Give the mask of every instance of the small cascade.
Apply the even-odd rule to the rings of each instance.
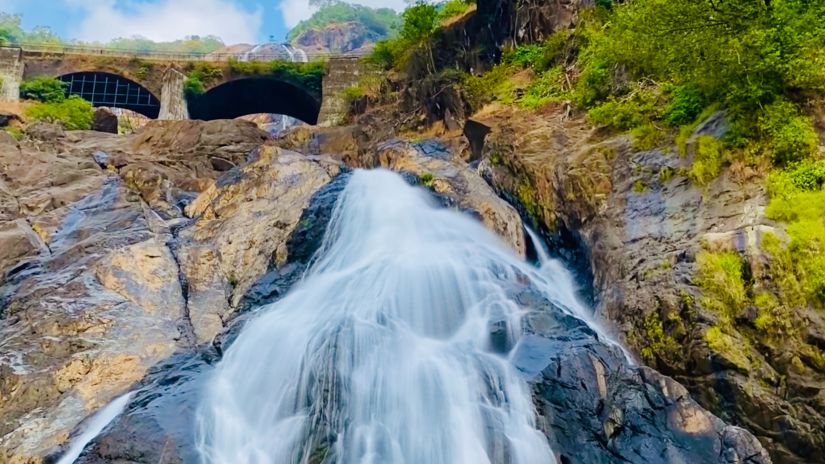
[[[57,462],[57,464],[73,464],[81,454],[87,445],[93,440],[116,418],[122,413],[133,396],[131,392],[117,398],[91,417],[83,427],[83,431],[74,439],[66,452]]]

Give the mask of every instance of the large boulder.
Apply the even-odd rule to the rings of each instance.
[[[283,151],[272,146],[264,146],[259,151],[257,160],[241,168],[230,171],[194,200],[186,209],[186,215],[196,219],[193,225],[182,230],[179,235],[179,259],[188,283],[189,297],[188,309],[198,343],[208,342],[223,329],[224,324],[255,280],[274,266],[283,266],[289,258],[286,242],[301,219],[304,210],[315,192],[340,173],[340,166],[332,160],[312,160],[300,154]]]
[[[95,110],[92,123],[91,130],[100,132],[116,134],[118,133],[118,117],[109,108],[101,107]]]

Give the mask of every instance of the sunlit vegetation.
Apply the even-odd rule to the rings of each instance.
[[[288,33],[287,40],[291,42],[306,31],[314,29],[321,29],[332,23],[356,22],[364,26],[368,34],[366,39],[372,41],[392,37],[397,33],[401,20],[399,14],[389,8],[383,8],[375,9],[359,5],[355,5],[336,1],[324,3],[319,10],[308,19],[300,22]]]
[[[39,102],[27,107],[25,113],[26,117],[32,120],[37,120],[60,124],[66,129],[71,130],[87,130],[91,128],[93,117],[93,109],[92,104],[78,96],[70,96],[61,101],[49,102]]]

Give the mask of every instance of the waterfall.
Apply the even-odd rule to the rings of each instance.
[[[82,432],[74,439],[66,452],[57,462],[57,464],[73,464],[81,454],[86,446],[94,439],[116,418],[121,414],[128,404],[132,396],[131,392],[117,398],[91,417],[84,426]]]
[[[511,299],[509,291],[529,285],[562,306],[569,290],[558,276],[549,276],[516,257],[501,240],[472,218],[452,210],[439,208],[426,190],[408,186],[398,174],[377,170],[355,172],[338,201],[321,248],[303,279],[284,299],[259,309],[227,351],[207,382],[197,415],[197,448],[204,463],[469,464],[550,464],[556,461],[544,435],[537,430],[534,408],[528,383],[491,341],[491,328],[505,325],[512,342],[518,341],[524,309]]]

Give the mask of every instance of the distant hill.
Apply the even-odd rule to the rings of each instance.
[[[400,15],[392,9],[387,8],[375,9],[358,5],[352,5],[344,3],[334,3],[324,6],[310,18],[300,23],[290,31],[287,37],[288,42],[297,48],[303,49],[310,53],[321,53],[325,52],[342,53],[371,48],[375,41],[394,36],[401,22]]]

